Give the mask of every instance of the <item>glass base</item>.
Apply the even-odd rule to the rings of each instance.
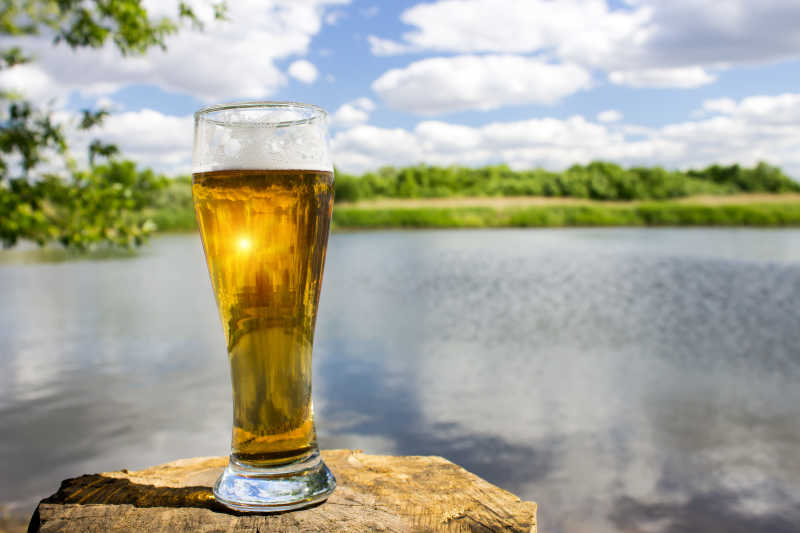
[[[250,512],[272,512],[292,510],[309,506],[324,501],[333,491],[336,485],[334,476],[322,460],[318,451],[302,461],[274,467],[257,467],[241,463],[232,457],[228,465],[214,486],[213,492],[217,501],[234,510]]]

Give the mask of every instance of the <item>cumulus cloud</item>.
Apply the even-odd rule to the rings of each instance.
[[[37,93],[36,97],[58,97],[75,89],[86,95],[107,95],[128,84],[153,84],[167,91],[192,95],[203,101],[217,101],[241,98],[265,98],[287,83],[287,77],[276,65],[276,61],[306,54],[312,37],[321,29],[326,8],[331,5],[347,3],[348,0],[306,0],[298,3],[285,0],[238,0],[229,3],[228,21],[215,21],[209,9],[198,6],[198,13],[207,25],[205,31],[199,32],[187,28],[166,40],[168,51],[153,49],[146,56],[122,58],[111,44],[97,50],[71,50],[68,46],[52,44],[52,36],[14,38],[14,44],[32,53],[36,58],[35,68],[40,70],[25,72],[31,81],[28,91]],[[174,16],[175,3],[151,0],[145,3],[153,16],[167,15]],[[304,80],[310,78],[308,66],[300,68]],[[10,38],[0,39],[0,45],[10,44]],[[9,73],[19,72],[22,67],[14,67]]]
[[[346,13],[342,10],[334,10],[325,15],[325,23],[329,25],[335,25],[341,20],[346,17]]]
[[[370,112],[374,109],[375,105],[370,99],[363,97],[344,104],[338,108],[331,117],[331,122],[334,127],[347,127],[356,125],[366,123],[369,117]]]
[[[694,67],[655,69],[641,69],[626,71],[613,71],[609,73],[609,80],[615,84],[639,88],[693,88],[711,83],[717,79],[700,67]]]
[[[111,112],[119,112],[124,110],[124,105],[119,102],[115,101],[108,97],[102,96],[95,101],[95,105],[97,108],[104,109]]]
[[[610,109],[599,112],[596,116],[596,119],[600,122],[607,123],[611,123],[620,121],[623,117],[622,113],[614,109]]]
[[[800,15],[800,3],[793,0],[769,0],[754,2],[750,0],[731,0],[711,3],[704,0],[679,0],[671,2],[664,2],[657,0],[636,0],[636,8],[650,10],[646,36],[641,43],[641,57],[654,66],[670,67],[674,66],[765,63],[800,57],[800,28],[796,23]]]
[[[613,8],[607,0],[563,0],[556,2],[545,0],[441,0],[431,3],[420,3],[404,11],[401,20],[415,29],[404,34],[402,44],[419,49],[462,53],[481,52],[531,53],[549,49],[564,59],[622,70],[633,67],[665,68],[669,67],[740,62],[765,62],[800,56],[797,44],[800,37],[800,28],[795,22],[800,16],[800,4],[792,0],[771,0],[760,2],[745,0],[729,0],[722,5],[701,0],[679,0],[668,2],[657,0],[630,0],[625,8]]]
[[[69,93],[67,89],[53,86],[51,78],[44,69],[34,63],[30,63],[0,70],[0,86],[3,90],[19,94],[37,101],[52,101],[60,106],[65,103]]]
[[[630,0],[625,7],[612,7],[608,0],[526,0],[441,0],[431,3],[420,3],[404,11],[401,20],[414,28],[396,41],[372,35],[368,39],[374,55],[392,55],[424,51],[459,53],[543,54],[551,59],[607,72],[612,82],[637,87],[693,88],[713,82],[716,78],[709,71],[724,69],[732,65],[766,63],[800,57],[800,26],[795,23],[800,17],[800,4],[794,0],[772,0],[761,2],[746,0],[728,0],[723,5],[702,0]]]
[[[106,118],[101,127],[91,130],[91,137],[101,138],[106,142],[117,144],[126,158],[136,161],[141,167],[151,167],[168,174],[189,173],[191,169],[192,135],[193,121],[192,115],[182,116],[172,116],[148,109],[113,114]]]
[[[403,43],[398,43],[381,39],[372,39],[373,51],[379,54],[396,53],[408,49],[464,53],[473,52],[526,53],[546,48],[576,48],[578,44],[594,41],[594,47],[607,48],[610,40],[622,39],[636,30],[647,16],[643,11],[612,11],[603,0],[564,0],[557,2],[546,0],[530,0],[523,2],[512,0],[441,0],[437,2],[417,4],[402,13],[401,20],[415,29],[403,35]]]
[[[716,112],[729,113],[734,111],[737,105],[736,101],[730,98],[721,98],[719,99],[711,99],[703,101],[702,110],[704,112]]]
[[[791,175],[800,178],[800,153],[797,149],[797,140],[800,136],[800,94],[754,96],[719,105],[720,100],[707,102],[704,106],[713,115],[702,119],[670,124],[655,129],[622,123],[611,128],[576,115],[566,119],[544,118],[510,122],[495,122],[476,127],[437,121],[422,121],[413,129],[386,129],[362,124],[339,132],[333,138],[335,162],[343,171],[360,172],[375,169],[383,165],[407,165],[422,162],[445,165],[479,165],[504,162],[515,168],[543,167],[553,169],[563,169],[574,163],[586,163],[596,159],[611,160],[627,165],[663,165],[669,168],[702,167],[712,163],[752,165],[761,160],[782,166]]]
[[[88,131],[78,128],[81,117],[79,112],[64,110],[56,111],[51,115],[54,122],[61,126],[69,142],[70,157],[75,159],[80,167],[88,164],[87,152],[90,143],[96,139],[119,146],[124,158],[135,161],[140,168],[150,168],[168,175],[187,174],[191,172],[193,116],[176,116],[168,115],[149,109],[144,109],[137,111],[129,111],[117,112],[105,118],[103,124]],[[65,171],[63,159],[54,153],[47,154],[48,161],[37,171],[59,173]],[[114,102],[106,102],[106,107],[117,107]]]
[[[570,64],[552,64],[539,59],[504,55],[490,55],[486,56],[465,55],[453,57],[426,59],[412,63],[405,68],[390,70],[377,79],[372,85],[373,90],[392,107],[424,114],[472,109],[485,110],[495,109],[504,105],[534,103],[551,104],[563,97],[590,86],[591,76],[585,68]]]
[[[367,38],[370,47],[371,53],[378,56],[386,56],[397,55],[410,52],[415,50],[415,47],[387,39],[384,39],[370,34]]]
[[[310,62],[306,60],[296,60],[289,65],[288,72],[290,76],[304,83],[309,84],[314,82],[318,76],[318,72],[315,66]]]
[[[703,104],[703,109],[708,112],[716,112],[740,120],[759,124],[786,125],[784,126],[800,125],[800,93],[785,93],[777,96],[761,95],[746,97],[738,102],[729,98],[706,100]]]
[[[797,140],[800,136],[800,92],[777,95],[757,95],[738,100],[728,99],[707,100],[703,105],[706,118],[673,123],[660,127],[647,127],[621,123],[610,125],[578,116],[489,123],[479,127],[434,120],[421,121],[413,129],[381,128],[362,123],[335,131],[332,142],[335,163],[342,171],[358,173],[378,168],[383,165],[408,165],[423,162],[433,164],[474,166],[504,162],[518,169],[540,167],[558,170],[575,163],[584,163],[599,159],[615,161],[625,165],[662,165],[668,168],[702,167],[712,163],[752,165],[761,160],[782,166],[790,175],[800,179],[800,153],[797,149]],[[192,116],[170,116],[151,110],[121,112],[110,116],[100,129],[85,134],[71,145],[77,155],[87,147],[90,138],[99,137],[119,145],[124,154],[141,164],[169,174],[190,172]],[[357,109],[370,110],[374,104],[366,98],[347,103]]]

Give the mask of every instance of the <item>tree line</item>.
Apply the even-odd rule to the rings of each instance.
[[[676,171],[657,167],[634,167],[625,169],[616,163],[598,161],[583,165],[574,165],[561,172],[538,169],[514,171],[504,164],[474,168],[456,166],[446,167],[418,165],[398,169],[390,166],[359,176],[336,172],[336,202],[352,202],[376,198],[432,198],[456,196],[538,196],[582,198],[600,200],[663,200],[704,194],[774,193],[800,192],[800,184],[784,174],[780,168],[762,162],[749,169],[736,164],[728,166],[712,165],[700,170]]]

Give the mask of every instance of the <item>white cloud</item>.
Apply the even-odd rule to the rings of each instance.
[[[732,113],[736,108],[736,101],[730,98],[722,98],[718,99],[711,99],[703,102],[702,111],[705,112],[709,112]]]
[[[333,114],[331,120],[333,127],[348,127],[360,124],[366,123],[369,117],[370,112],[374,109],[375,105],[370,99],[363,97],[341,105]]]
[[[140,168],[150,168],[169,175],[186,174],[191,172],[193,117],[168,115],[149,109],[114,113],[104,119],[102,124],[88,131],[78,129],[80,114],[73,111],[55,111],[52,116],[54,122],[62,127],[69,141],[70,156],[76,159],[80,167],[88,163],[87,150],[91,140],[100,139],[104,142],[115,144],[119,147],[124,158],[135,161]],[[38,170],[42,172],[60,172],[64,170],[63,159],[55,154],[50,154],[50,161]]]
[[[375,105],[373,101],[366,97],[362,97],[353,101],[352,104],[361,109],[365,111],[370,112],[375,109]]]
[[[418,4],[401,13],[401,20],[415,29],[403,35],[403,44],[421,49],[462,53],[477,52],[529,53],[547,50],[566,60],[619,70],[629,70],[635,67],[654,68],[732,63],[767,62],[799,56],[800,27],[795,23],[800,17],[800,4],[793,0],[770,0],[759,2],[748,0],[727,0],[724,5],[703,0],[630,0],[624,8],[612,8],[607,0],[526,0],[440,0],[435,2]]]
[[[651,10],[647,37],[642,43],[641,51],[650,64],[666,67],[674,66],[766,63],[800,57],[800,27],[796,22],[800,16],[800,4],[794,0],[768,0],[755,2],[750,0],[728,0],[724,2],[708,2],[704,0],[679,0],[668,2],[657,0],[637,0],[637,5]]]
[[[753,165],[761,160],[782,166],[790,175],[800,178],[800,153],[797,149],[797,141],[800,137],[800,93],[770,96],[753,96],[729,103],[705,105],[717,115],[702,119],[670,124],[656,128],[621,123],[613,128],[575,116],[566,119],[544,118],[510,122],[495,122],[476,127],[437,121],[422,121],[413,130],[376,128],[365,124],[338,132],[333,139],[334,159],[340,169],[350,172],[362,172],[386,165],[408,165],[420,162],[444,165],[480,165],[505,162],[516,168],[544,167],[554,169],[563,169],[574,163],[586,163],[596,159],[611,160],[626,165],[662,165],[669,168],[702,167],[713,163]]]
[[[76,52],[64,45],[53,46],[51,36],[14,38],[13,43],[36,56],[35,66],[47,76],[46,82],[40,79],[32,86],[31,93],[44,85],[45,96],[57,96],[74,89],[86,95],[107,95],[128,84],[154,84],[167,91],[192,95],[204,101],[227,101],[239,98],[265,98],[287,83],[287,76],[275,65],[276,61],[307,53],[312,37],[320,30],[327,5],[346,4],[348,0],[306,0],[299,2],[284,0],[238,0],[228,3],[228,21],[213,21],[209,9],[199,9],[198,13],[206,22],[205,31],[199,32],[186,28],[166,40],[167,52],[154,49],[144,56],[123,58],[110,44],[99,50],[80,50]],[[174,3],[151,1],[146,4],[154,16],[163,15],[174,16]],[[6,37],[0,40],[0,45],[9,45],[13,39]],[[17,71],[23,67],[15,67],[8,72]]]
[[[310,62],[306,60],[296,60],[290,64],[288,71],[289,75],[302,82],[308,84],[312,83],[318,78],[318,72],[315,66]]]
[[[335,25],[341,20],[346,17],[346,13],[342,10],[334,10],[326,14],[325,19],[325,23],[329,25]]]
[[[462,153],[467,150],[474,150],[482,148],[480,145],[482,138],[479,132],[474,128],[466,126],[436,121],[426,121],[418,124],[415,131],[420,146],[425,152],[442,154],[457,153]]]
[[[369,35],[367,39],[370,46],[371,53],[378,56],[388,56],[401,54],[410,52],[414,50],[414,48],[410,46],[390,40],[377,37],[373,35]]]
[[[350,104],[342,104],[332,116],[332,124],[341,127],[353,126],[353,125],[366,123],[369,117],[369,113]]]
[[[400,128],[394,129],[379,128],[368,125],[359,125],[335,135],[332,144],[335,165],[339,168],[346,171],[359,171],[378,168],[380,165],[403,162],[405,164],[423,162],[423,154],[413,133]]]
[[[728,98],[703,101],[703,109],[708,112],[715,112],[729,116],[734,119],[754,124],[765,125],[788,126],[800,125],[800,94],[794,93],[786,93],[779,95],[772,96],[766,95],[760,95],[747,97],[738,102]]]
[[[609,78],[612,83],[638,88],[693,88],[711,83],[717,79],[700,67],[696,67],[673,68],[641,69],[626,71],[613,71],[609,73]]]
[[[623,118],[623,114],[617,110],[613,109],[610,109],[599,112],[596,116],[596,118],[599,122],[608,123],[619,122]]]
[[[591,42],[593,48],[606,49],[612,40],[619,40],[635,32],[647,15],[640,10],[610,10],[604,0],[563,0],[556,2],[544,0],[441,0],[437,2],[418,4],[404,11],[400,18],[416,29],[404,35],[403,45],[418,49],[464,53],[472,52],[526,53],[548,48],[583,48],[583,43]],[[381,50],[385,54],[393,49],[390,45]],[[399,53],[404,48],[395,48]]]
[[[192,116],[172,116],[148,109],[113,114],[106,118],[102,126],[90,132],[92,138],[96,137],[119,146],[124,157],[134,160],[142,167],[151,167],[170,174],[189,173],[191,169],[191,161],[193,120]]]
[[[495,109],[504,105],[534,103],[551,104],[563,97],[590,86],[590,73],[577,65],[566,64],[554,65],[535,58],[496,55],[484,56],[467,55],[446,58],[432,58],[411,63],[407,68],[390,70],[384,74],[372,84],[372,88],[392,107],[424,114],[472,109],[485,110]]]
[[[30,63],[0,70],[0,89],[20,94],[36,101],[43,101],[54,100],[56,104],[60,106],[64,104],[68,95],[68,91],[58,87],[53,87],[51,78],[37,63]]]
[[[460,53],[538,54],[559,61],[608,72],[612,82],[637,87],[693,88],[710,83],[716,78],[708,71],[718,71],[739,64],[761,64],[800,57],[800,3],[795,0],[770,0],[759,2],[748,0],[729,0],[723,3],[700,0],[629,0],[624,7],[612,8],[608,0],[449,0],[416,4],[402,13],[401,20],[414,28],[397,41],[374,36],[368,38],[374,55],[392,55],[426,51]]]
[[[648,127],[619,123],[613,127],[578,116],[563,119],[543,118],[470,126],[440,121],[422,121],[412,129],[395,128],[391,129],[361,124],[335,132],[332,142],[335,164],[343,171],[357,173],[375,169],[387,164],[408,165],[422,162],[443,165],[457,164],[474,166],[504,162],[518,169],[540,167],[562,169],[574,163],[584,163],[599,159],[615,161],[625,165],[662,165],[668,168],[702,167],[712,163],[752,165],[761,160],[782,166],[789,175],[800,178],[800,152],[796,149],[800,135],[800,92],[778,95],[759,95],[731,101],[733,105],[703,104],[713,109],[711,117],[668,124],[662,127]],[[72,144],[75,155],[81,156],[91,138],[98,137],[118,144],[124,155],[156,170],[170,174],[189,172],[191,166],[192,116],[171,116],[145,109],[111,115],[100,129],[76,135]],[[371,109],[372,101],[359,99],[347,104],[362,110]]]

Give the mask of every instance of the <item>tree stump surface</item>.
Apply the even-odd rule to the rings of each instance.
[[[303,510],[269,514],[253,514],[231,511],[216,502],[212,493],[212,485],[228,462],[227,456],[184,459],[138,471],[122,471],[88,475],[65,480],[57,492],[40,503],[31,520],[28,532],[121,532],[125,531],[222,533],[311,532],[424,532],[437,531],[460,532],[536,532],[536,503],[524,501],[443,458],[434,456],[382,456],[365,454],[358,450],[331,450],[322,452],[323,459],[337,477],[337,488],[325,503]]]

